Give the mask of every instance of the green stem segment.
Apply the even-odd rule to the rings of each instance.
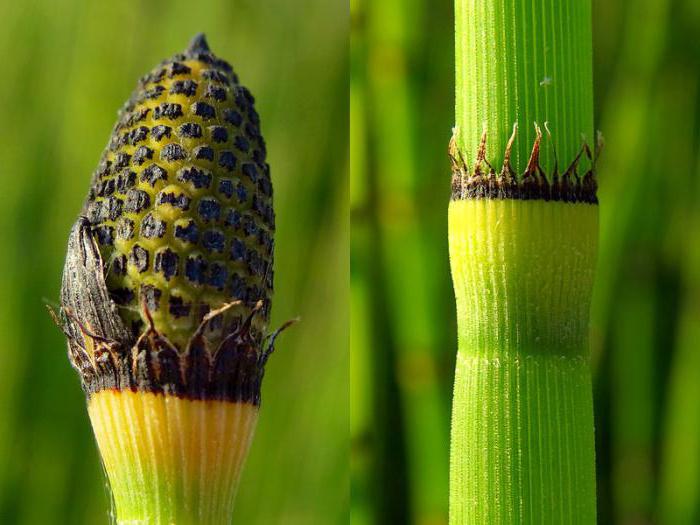
[[[548,173],[554,169],[555,150],[558,155],[562,172],[578,153],[584,140],[593,141],[591,0],[455,0],[456,44],[456,119],[458,144],[468,162],[474,162],[484,126],[487,132],[487,158],[495,168],[500,166],[514,123],[519,125],[511,159],[514,169],[521,174],[525,169],[535,137],[534,121],[551,129],[553,144],[543,148],[541,155],[542,166]],[[582,170],[588,169],[583,158]]]
[[[560,191],[566,179],[567,188],[579,183],[576,168],[563,178],[556,178],[576,159],[586,139],[593,135],[590,0],[456,0],[456,145],[459,160],[455,174],[473,185],[484,185],[484,191],[454,194],[449,210],[450,257],[456,298],[459,339],[453,407],[450,479],[450,524],[455,525],[596,523],[593,416],[588,341],[589,312],[596,257],[598,218],[594,184],[582,193]],[[527,167],[536,137],[534,121],[552,132],[541,144],[538,168]],[[497,174],[480,178],[478,157],[484,130],[487,163]],[[503,187],[525,184],[512,191],[499,193],[487,190],[504,173]],[[509,163],[504,159],[514,123],[519,124]],[[578,170],[592,170],[591,160],[584,156]],[[506,177],[511,168],[516,180],[511,184]]]
[[[588,312],[594,269],[598,211],[593,204],[537,201],[482,199],[451,202],[449,214],[451,263],[457,303],[459,342],[454,393],[451,462],[450,521],[452,525],[530,523],[534,524],[595,523],[595,486],[592,397],[588,355]]]

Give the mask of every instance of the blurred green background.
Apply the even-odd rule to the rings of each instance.
[[[121,107],[139,78],[162,59],[182,50],[194,34],[204,30],[214,51],[231,62],[242,81],[255,94],[271,163],[277,216],[275,299],[273,303],[273,326],[299,314],[303,321],[281,336],[264,378],[262,415],[238,495],[235,522],[250,524],[345,524],[349,497],[348,392],[349,243],[348,178],[348,8],[344,0],[150,1],[33,0],[26,2],[0,1],[0,47],[3,59],[0,89],[0,325],[0,524],[107,524],[108,501],[78,379],[67,360],[64,338],[48,317],[43,301],[57,302],[66,238],[88,189],[89,180]]]
[[[599,165],[601,228],[599,263],[592,315],[592,341],[597,427],[599,524],[643,525],[648,524],[688,525],[700,523],[700,95],[700,3],[696,0],[593,0],[596,126],[603,131],[607,145]],[[351,0],[351,289],[351,475],[353,524],[402,524],[437,525],[446,523],[450,400],[457,339],[447,251],[447,205],[451,186],[446,151],[453,119],[453,6],[451,0]]]

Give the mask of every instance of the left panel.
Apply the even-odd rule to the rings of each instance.
[[[166,523],[170,511],[178,523],[347,524],[349,501],[349,315],[348,76],[349,6],[344,0],[137,3],[39,0],[31,3],[0,3],[0,49],[4,58],[0,104],[0,326],[0,524],[99,524],[138,518],[138,504],[120,513],[131,494],[151,491],[149,523]],[[60,289],[69,232],[81,212],[90,220],[96,264],[104,263],[104,288],[126,333],[121,341],[112,331],[107,345],[93,315],[99,280],[72,274],[60,300]],[[63,314],[77,350],[99,377],[81,374],[89,398],[90,419],[80,379],[68,362],[65,337],[47,314],[46,305]],[[275,329],[299,318],[274,341],[275,353],[263,364]],[[274,221],[267,209],[270,197],[269,181],[274,189]],[[130,351],[113,354],[115,339]],[[258,423],[252,432],[250,410],[252,406]],[[90,290],[80,298],[80,287],[87,282]],[[249,452],[240,442],[249,433]],[[206,42],[192,37],[205,32]],[[210,486],[221,493],[207,496]]]

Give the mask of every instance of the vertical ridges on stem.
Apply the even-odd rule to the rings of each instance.
[[[557,0],[530,1],[526,0],[455,0],[456,44],[456,105],[457,143],[469,164],[473,163],[481,141],[480,133],[485,127],[492,165],[501,165],[510,131],[516,122],[522,138],[514,143],[511,162],[517,172],[524,170],[537,134],[531,123],[549,122],[556,151],[563,162],[569,162],[580,150],[583,136],[587,142],[593,140],[591,3],[586,0],[561,1]],[[549,147],[542,152],[541,165],[549,173],[554,167],[554,149]]]
[[[239,480],[257,422],[258,407],[250,403],[184,399],[159,394],[124,391],[102,391],[93,395],[88,402],[88,411],[111,488],[118,523],[181,524],[219,525],[230,521]]]
[[[450,521],[452,525],[504,523],[519,523],[516,513],[524,513],[524,523],[595,523],[595,490],[592,399],[588,343],[588,319],[596,256],[597,232],[597,206],[591,204],[530,200],[482,198],[452,201],[449,208],[450,257],[457,309],[459,347],[454,389],[450,478]]]

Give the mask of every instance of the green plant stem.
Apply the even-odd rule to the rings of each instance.
[[[588,355],[588,312],[594,269],[598,210],[593,205],[536,201],[480,199],[453,202],[450,207],[450,251],[457,306],[459,344],[454,391],[451,460],[450,523],[455,525],[517,523],[595,523],[595,487],[592,394]]]
[[[588,341],[589,313],[597,248],[598,210],[594,198],[586,202],[571,202],[538,196],[524,200],[517,191],[507,198],[487,193],[455,194],[449,208],[450,257],[456,298],[459,342],[454,391],[450,477],[450,525],[596,523],[595,466],[592,395]],[[590,142],[593,132],[590,0],[456,0],[456,145],[461,165],[456,174],[477,187],[484,178],[475,177],[477,154],[485,137],[485,173],[493,166],[493,177],[500,175],[514,124],[518,125],[510,161],[517,182],[521,184],[536,139],[535,122],[550,132],[540,146],[539,166],[544,170],[538,183],[550,187],[579,154],[585,141]],[[584,154],[578,168],[581,175],[593,167]]]

